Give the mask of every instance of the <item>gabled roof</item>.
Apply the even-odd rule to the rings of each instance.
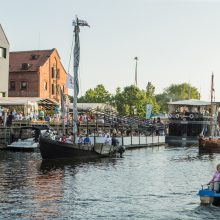
[[[54,49],[46,50],[40,50],[26,51],[10,52],[10,56],[9,61],[10,65],[9,66],[9,72],[13,72],[28,71],[28,72],[37,71],[39,67],[43,65],[48,59],[55,49],[53,48]],[[29,66],[26,70],[22,69],[22,64],[25,63],[29,64]],[[32,55],[36,55],[36,59],[33,59]]]
[[[0,29],[4,35],[6,42],[7,40],[7,42],[9,46],[9,42],[7,37],[5,33],[1,24],[0,25]]]
[[[173,105],[188,106],[203,106],[210,105],[210,102],[199,100],[193,99],[189,99],[191,100],[183,100],[172,102],[168,102],[168,105]]]

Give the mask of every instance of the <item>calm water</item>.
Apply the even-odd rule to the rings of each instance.
[[[161,147],[159,148],[153,148],[127,151],[123,159],[106,159],[90,162],[78,163],[42,163],[41,158],[39,153],[21,153],[0,151],[0,219],[117,219],[121,220],[132,219],[185,219],[189,220],[200,219],[220,219],[220,208],[212,206],[200,206],[199,198],[196,194],[201,184],[206,183],[211,177],[217,163],[220,162],[220,155],[215,154],[211,156],[209,155],[199,156],[196,148],[169,148]]]

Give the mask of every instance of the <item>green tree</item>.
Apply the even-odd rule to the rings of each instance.
[[[98,85],[97,84],[96,88],[87,90],[84,96],[81,96],[78,100],[79,103],[107,103],[111,101],[111,99],[112,95],[108,92],[102,84]]]
[[[113,100],[116,107],[119,113],[119,114],[126,115],[130,116],[137,115],[141,117],[145,117],[146,113],[146,104],[152,104],[153,106],[153,112],[157,114],[159,107],[157,104],[156,99],[154,95],[154,90],[155,90],[154,86],[150,83],[147,87],[146,91],[142,90],[141,90],[137,87],[133,85],[125,87],[123,91],[122,92],[120,88],[117,88],[116,93]]]
[[[189,99],[200,99],[200,94],[197,89],[197,88],[192,86],[188,83],[184,83],[180,84],[172,84],[168,87],[164,89],[163,93],[161,94],[156,95],[156,99],[161,108],[162,113],[163,112],[167,112],[168,110],[167,106],[167,102],[172,101],[184,100]]]

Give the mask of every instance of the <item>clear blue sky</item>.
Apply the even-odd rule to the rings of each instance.
[[[76,15],[90,24],[91,28],[81,28],[80,36],[81,46],[80,81],[80,95],[90,88],[94,88],[98,84],[103,84],[107,90],[114,94],[116,87],[123,87],[134,84],[135,56],[139,57],[138,66],[138,86],[143,90],[149,80],[156,88],[156,93],[160,93],[171,84],[189,82],[200,91],[204,100],[208,100],[210,96],[210,82],[212,70],[215,76],[216,101],[220,101],[220,88],[218,84],[220,80],[220,1],[210,0],[175,0],[171,1],[165,0],[83,0],[18,0],[0,0],[0,21],[9,39],[12,51],[43,49],[57,48],[66,69],[68,68],[73,28],[72,21]]]

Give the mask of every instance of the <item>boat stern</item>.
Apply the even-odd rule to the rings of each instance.
[[[212,204],[214,201],[215,195],[216,197],[215,193],[216,194],[215,192],[208,189],[203,189],[199,190],[199,191],[197,195],[201,196],[200,197],[201,204]]]

